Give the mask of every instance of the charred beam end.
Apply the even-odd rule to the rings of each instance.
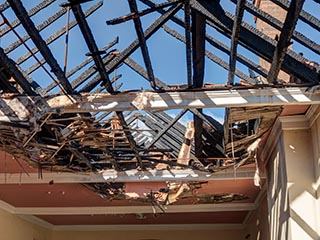
[[[152,88],[155,89],[156,89],[156,85],[153,71],[150,56],[148,50],[148,49],[144,35],[141,21],[139,17],[133,19],[135,28],[139,41],[141,50],[143,57],[144,62],[146,67],[149,80]],[[137,6],[136,0],[128,0],[129,5],[130,9],[131,12],[134,13],[138,11]]]
[[[282,30],[280,34],[279,40],[276,47],[274,51],[273,59],[270,67],[269,74],[267,78],[268,83],[275,83],[278,75],[280,71],[287,50],[290,45],[290,42],[297,22],[305,0],[292,0],[290,4],[284,24]]]
[[[72,1],[68,1],[70,2],[60,4],[61,7],[70,7],[84,3],[94,1],[92,0],[74,0]]]
[[[113,25],[125,22],[129,20],[130,20],[141,17],[148,14],[163,8],[168,7],[177,3],[181,2],[183,0],[177,0],[179,1],[175,1],[158,4],[148,9],[146,9],[140,12],[135,12],[128,14],[128,15],[113,19],[107,21],[105,22],[109,25]]]
[[[48,46],[46,44],[42,37],[40,35],[34,24],[28,15],[27,11],[26,10],[22,4],[20,0],[8,0],[9,3],[12,9],[15,13],[17,17],[20,21],[23,26],[30,36],[32,40],[43,56],[46,60],[49,66],[51,67],[52,71],[56,76],[66,92],[69,93],[73,93],[73,90],[71,86],[57,62]]]
[[[0,46],[0,59],[3,66],[9,71],[12,76],[18,83],[24,91],[26,93],[30,95],[35,95],[35,93],[31,87],[31,86],[27,80],[19,70],[16,65],[14,61],[7,56],[4,52],[4,51]]]
[[[72,5],[71,7],[77,22],[83,35],[90,52],[95,53],[99,52],[98,48],[94,39],[94,37],[90,28],[87,22],[84,14],[80,5]],[[98,71],[101,77],[106,85],[107,91],[110,93],[114,93],[114,91],[112,87],[112,84],[106,71],[105,68],[103,61],[100,55],[96,54],[93,54],[92,57],[94,61]]]
[[[236,62],[237,48],[239,35],[241,27],[241,23],[243,18],[246,0],[240,0],[237,2],[236,13],[236,18],[234,21],[231,38],[231,44],[230,53],[231,51],[229,62],[230,68],[228,74],[228,85],[233,85],[234,81],[235,70],[236,66]]]

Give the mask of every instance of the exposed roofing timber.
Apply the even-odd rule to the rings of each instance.
[[[155,32],[177,12],[181,8],[181,4],[178,3],[177,6],[174,6],[169,9],[166,13],[161,16],[152,24],[144,31],[144,35],[145,39],[146,39],[150,38],[153,33]],[[139,47],[139,41],[137,38],[136,40],[132,42],[129,46],[129,47],[124,50],[117,56],[106,66],[106,70],[108,73],[112,71],[117,67]],[[87,84],[81,89],[81,92],[87,92],[92,90],[98,84],[99,84],[100,80],[94,80],[96,81],[91,81]],[[80,77],[77,81],[81,81]],[[94,69],[91,70],[94,71]]]
[[[73,113],[90,112],[117,111],[145,110],[149,111],[192,108],[240,107],[270,105],[275,106],[305,104],[320,104],[320,95],[319,91],[314,92],[308,92],[308,88],[301,88],[291,87],[289,88],[251,89],[215,90],[206,90],[171,92],[164,92],[160,93],[148,91],[126,92],[113,95],[107,93],[75,95],[67,96],[62,95],[58,96],[49,96],[44,99],[38,96],[31,97],[21,96],[17,96],[13,99],[6,96],[1,97],[3,113],[9,108],[21,113],[20,107],[25,105],[31,106],[35,104],[45,112]],[[19,118],[1,113],[0,119],[4,121],[12,120],[10,121],[26,121],[30,115],[22,113],[23,118]],[[25,106],[22,111],[27,111]],[[30,107],[29,111],[33,111]]]
[[[205,56],[209,58],[210,60],[227,70],[231,69],[230,68],[228,63],[216,55],[211,52],[207,50],[205,52]],[[185,43],[185,38],[176,31],[172,29],[165,25],[164,24],[163,28],[166,32],[174,37],[180,41]],[[253,83],[255,83],[253,79],[252,79],[241,71],[237,69],[235,71],[235,75],[244,80],[247,82],[255,84]],[[210,42],[209,40],[208,42]]]
[[[239,36],[239,43],[256,54],[260,57],[270,62],[271,62],[273,57],[273,53],[275,49],[276,41],[270,38],[248,24],[243,21]],[[204,14],[207,18],[208,23],[210,24],[223,34],[229,37],[231,35],[231,31],[235,17],[231,14],[223,10],[221,6],[215,2],[209,2],[202,0],[197,1],[193,0],[191,6]],[[290,50],[288,50],[286,55],[285,55],[282,67],[284,71],[295,75],[306,82],[318,82],[318,77],[317,73],[306,66],[300,61],[298,54],[297,54]]]
[[[34,16],[36,14],[43,9],[47,7],[56,1],[54,0],[45,0],[30,10],[27,14],[30,17]],[[21,23],[22,22],[18,20],[20,19],[17,19],[10,23],[10,25],[14,28],[20,25]],[[5,26],[2,30],[1,28],[1,34],[4,35],[10,31],[10,27],[9,26]],[[6,6],[5,9],[10,6],[9,3],[9,1],[7,1],[4,5]],[[1,9],[0,9],[0,10],[5,11]]]
[[[42,178],[39,178],[38,173],[20,174],[21,173],[3,174],[5,173],[0,174],[0,183],[11,184],[47,184],[51,181],[57,184],[62,183],[102,183],[107,181],[118,182],[141,182],[186,181],[191,181],[198,180],[202,181],[217,180],[234,180],[235,177],[233,169],[229,170],[219,171],[212,174],[189,169],[177,170],[174,169],[170,170],[161,170],[139,171],[134,170],[119,172],[114,171],[116,170],[110,170],[100,173],[62,173],[64,172],[56,173],[42,173]],[[236,179],[253,179],[254,175],[255,169],[238,169],[236,173]]]
[[[62,86],[67,93],[73,93],[73,90],[68,80],[65,76],[62,70],[57,61],[53,55],[51,51],[45,42],[36,28],[34,24],[28,16],[26,10],[22,4],[20,0],[8,0],[9,3],[12,9],[15,13],[18,18],[21,22],[24,27],[29,34],[34,43],[37,47],[51,68],[51,70],[56,76],[60,82]]]
[[[236,62],[237,48],[239,35],[241,27],[241,23],[243,18],[246,0],[240,0],[237,2],[236,13],[236,18],[233,25],[231,38],[231,42],[229,64],[230,66],[228,74],[228,85],[233,85],[234,81],[234,74],[236,67]]]
[[[36,27],[39,32],[40,32],[48,27],[58,19],[63,16],[66,12],[66,10],[65,9],[61,9],[53,15],[48,18]],[[21,45],[31,37],[28,34],[20,38],[24,41],[23,42],[19,40],[15,42],[14,42],[7,47],[6,46],[5,52],[8,53],[9,53]],[[10,24],[11,26],[15,26],[11,23]],[[30,12],[29,15],[30,17]]]
[[[71,8],[77,21],[83,36],[85,40],[96,66],[97,70],[99,73],[101,81],[106,85],[106,88],[109,93],[113,93],[114,91],[112,87],[112,84],[109,77],[107,72],[106,72],[104,64],[102,59],[99,53],[99,50],[94,38],[93,34],[88,24],[84,13],[81,6],[79,5],[75,5],[71,4]],[[75,2],[71,1],[71,3]]]
[[[47,38],[45,39],[45,43],[48,45],[52,43],[58,39],[66,33],[66,27],[64,26],[53,34]],[[36,47],[32,49],[32,51],[27,53],[20,57],[16,60],[17,64],[21,64],[28,59],[34,54],[36,54],[40,50]],[[87,17],[94,13],[97,10],[102,6],[102,1],[100,1],[88,9],[85,13],[86,18]],[[77,22],[76,21],[72,21],[67,25],[69,30],[70,30],[76,26],[77,24]]]
[[[36,94],[34,90],[31,87],[25,76],[24,77],[21,71],[20,72],[14,61],[7,56],[4,52],[2,48],[0,46],[0,55],[1,65],[3,65],[10,73],[13,77],[18,83],[21,87],[27,94],[34,95]]]
[[[292,0],[286,16],[286,18],[275,49],[274,50],[273,57],[269,72],[267,79],[268,83],[275,83],[285,57],[287,50],[291,44],[291,38],[293,34],[298,18],[303,6],[304,2],[304,0]]]
[[[312,27],[319,31],[320,31],[320,20],[313,16],[307,12],[303,10],[302,10],[299,16],[299,20],[300,19]],[[281,7],[286,10],[288,10],[290,6],[290,2],[286,0],[270,0]]]
[[[271,15],[258,8],[252,4],[247,1],[245,4],[245,9],[273,27],[278,30],[281,31],[283,27],[283,23],[279,20]],[[320,54],[320,45],[301,33],[297,31],[294,31],[292,37],[295,40],[306,47],[318,54]],[[238,2],[235,0],[231,0],[235,3]]]
[[[154,74],[152,67],[150,56],[144,35],[144,34],[140,17],[138,17],[133,19],[134,24],[136,32],[138,37],[143,58],[146,68],[149,80],[153,89],[156,89],[157,86],[156,86]],[[137,5],[136,0],[128,0],[129,6],[132,13],[138,12],[138,8]]]

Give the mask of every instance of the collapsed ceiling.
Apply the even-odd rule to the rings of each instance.
[[[283,106],[249,105],[227,108],[224,125],[204,112],[209,105],[196,103],[183,104],[189,97],[209,93],[216,96],[221,92],[262,89],[281,89],[289,87],[309,87],[319,84],[319,67],[291,49],[292,39],[316,54],[320,55],[320,45],[295,30],[297,20],[301,21],[320,31],[320,21],[302,9],[304,1],[271,0],[287,13],[283,23],[259,8],[259,1],[233,1],[236,15],[229,13],[220,1],[205,0],[175,1],[156,3],[149,0],[139,0],[144,9],[139,11],[136,0],[127,0],[131,13],[114,19],[98,19],[114,26],[132,20],[137,38],[122,49],[114,49],[119,42],[119,38],[99,46],[87,20],[101,8],[104,1],[88,1],[70,0],[66,4],[53,0],[35,1],[38,5],[25,7],[21,0],[9,0],[0,5],[1,12],[0,85],[1,96],[0,101],[0,149],[40,170],[63,172],[99,172],[112,169],[118,172],[135,169],[140,171],[190,168],[199,171],[213,173],[229,168],[233,169],[255,161],[255,149],[248,151],[268,131],[282,111]],[[215,203],[246,199],[245,195],[236,193],[204,194],[195,197],[194,190],[201,187],[204,182],[169,182],[157,192],[149,192],[142,198],[128,194],[125,189],[125,183],[89,183],[85,185],[100,195],[112,200],[133,198],[154,205],[162,210],[162,206],[189,197],[196,198],[197,203]],[[155,76],[147,42],[159,30],[185,44],[186,80],[176,84],[160,80]],[[149,82],[151,90],[122,90],[121,71],[123,64]],[[205,64],[209,60],[229,72],[226,83],[208,82],[205,76]],[[242,20],[245,11],[280,31],[275,40]],[[85,43],[87,49],[76,49],[77,54],[68,51],[68,36],[74,27],[80,30],[77,36]],[[271,64],[269,69],[236,52],[239,45]],[[65,44],[58,50],[64,53],[63,67],[58,63],[57,54],[50,45],[65,37]],[[209,33],[208,27],[232,41],[229,47]],[[142,17],[159,12],[156,20],[146,28],[142,23]],[[229,55],[229,63],[210,51],[208,46]],[[143,66],[136,62],[131,56],[137,49],[141,50]],[[150,102],[159,96],[166,100],[163,108],[154,106]],[[67,24],[58,30],[54,29],[55,23],[63,16],[67,18]],[[179,121],[184,114],[193,115],[193,122],[184,125]],[[235,66],[238,61],[250,70],[248,75]],[[67,72],[67,58],[74,58],[74,67]],[[180,95],[179,103],[169,104],[175,93]],[[173,116],[163,110],[182,109]],[[288,74],[290,78],[284,79],[279,74],[280,70]],[[78,54],[87,58],[77,63]],[[227,94],[220,106],[227,106]],[[51,8],[49,17],[43,12]],[[69,20],[72,12],[74,20]]]

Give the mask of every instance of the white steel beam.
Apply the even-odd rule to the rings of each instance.
[[[106,182],[110,181],[115,182],[152,182],[175,181],[194,181],[223,180],[246,179],[253,179],[255,173],[255,169],[238,169],[235,173],[233,169],[220,171],[215,173],[208,173],[197,171],[190,169],[183,170],[153,170],[145,171],[131,170],[120,172],[112,170],[106,170],[99,173],[43,173],[40,179],[37,173],[29,173],[29,175],[16,173],[15,174],[5,173],[0,174],[0,184],[48,184],[51,180],[55,183],[89,183]]]
[[[26,108],[30,111],[41,110],[45,112],[59,111],[61,113],[96,112],[105,111],[144,110],[153,111],[176,109],[199,108],[234,107],[263,106],[270,105],[274,106],[279,105],[320,104],[320,91],[308,92],[308,88],[289,87],[285,88],[244,89],[222,90],[211,90],[164,92],[145,91],[129,92],[125,92],[114,95],[103,93],[96,94],[92,93],[86,93],[79,96],[68,96],[64,95],[54,96],[50,96],[44,99],[38,97],[28,97],[24,96],[14,97],[0,96],[1,104],[0,121],[11,121],[19,119],[23,121],[28,120],[30,114],[26,113]]]

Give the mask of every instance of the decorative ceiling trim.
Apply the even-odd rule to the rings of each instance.
[[[149,206],[125,206],[103,207],[15,207],[13,213],[21,215],[91,215],[114,214],[138,214],[155,213],[151,205]],[[169,205],[165,208],[166,213],[187,213],[206,212],[247,211],[255,210],[256,206],[254,203],[225,203],[223,204],[199,204],[195,205],[191,204],[187,205]]]
[[[183,231],[190,230],[242,230],[245,226],[242,224],[164,224],[158,225],[148,224],[147,227],[148,231],[160,231],[158,230],[166,231],[170,231],[179,230]],[[146,225],[142,224],[142,225],[69,225],[54,226],[51,230],[58,231],[142,231],[146,230]]]

